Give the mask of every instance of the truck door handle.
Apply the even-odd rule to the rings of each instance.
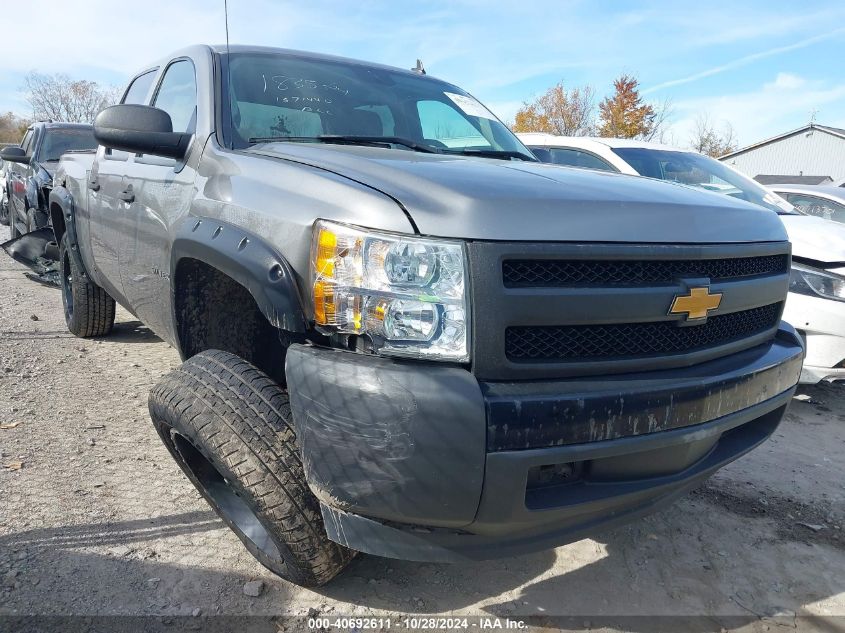
[[[126,189],[122,190],[118,195],[120,199],[128,203],[134,202],[135,197],[132,185],[128,185]]]
[[[92,190],[93,191],[99,191],[100,187],[100,185],[96,177],[93,177],[88,180],[88,188]]]

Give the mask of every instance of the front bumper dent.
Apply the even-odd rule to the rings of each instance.
[[[800,374],[803,346],[794,331],[785,325],[771,343],[694,368],[615,377],[603,390],[595,389],[595,379],[520,383],[484,384],[462,368],[405,362],[296,345],[288,350],[286,370],[293,417],[299,439],[308,483],[320,501],[329,538],[354,549],[378,555],[414,560],[449,561],[509,556],[565,544],[651,511],[673,500],[767,438],[778,425]],[[537,426],[563,422],[554,428],[559,441],[541,447],[517,448],[517,444],[497,442],[509,407],[523,432],[529,425],[522,411],[532,412]],[[563,467],[575,475],[564,481],[537,481],[538,469]],[[613,411],[606,407],[611,396],[630,403],[630,408]],[[592,422],[602,433],[584,435]],[[565,399],[581,402],[576,409],[564,405]]]

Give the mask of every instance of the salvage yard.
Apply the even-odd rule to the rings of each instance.
[[[147,395],[153,383],[179,362],[176,352],[120,307],[113,336],[100,340],[78,340],[66,331],[58,289],[27,280],[23,267],[0,252],[0,606],[0,614],[209,616],[214,615],[359,615],[443,613],[518,617],[577,615],[565,624],[572,628],[620,628],[649,631],[653,625],[619,616],[649,615],[702,616],[683,623],[692,630],[731,628],[760,631],[777,624],[793,627],[797,616],[822,616],[801,622],[804,630],[839,630],[845,619],[845,386],[827,385],[800,389],[775,437],[666,510],[604,535],[550,551],[507,560],[459,565],[422,564],[360,555],[334,582],[315,591],[285,583],[261,567],[202,500],[163,447],[148,418]],[[0,243],[8,238],[8,227],[0,227]]]

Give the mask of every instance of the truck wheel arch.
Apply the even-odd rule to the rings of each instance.
[[[284,353],[291,340],[302,340],[309,329],[300,294],[292,269],[286,260],[262,239],[240,228],[224,222],[190,216],[177,231],[171,249],[171,279],[174,332],[182,358],[186,359],[207,349],[223,349],[252,362],[279,381],[284,383]]]
[[[69,255],[74,261],[77,268],[85,279],[89,279],[89,274],[84,265],[79,251],[75,220],[75,207],[71,193],[63,186],[57,186],[50,192],[48,203],[49,214],[53,232],[57,244],[61,244],[63,236],[67,233],[69,250]]]

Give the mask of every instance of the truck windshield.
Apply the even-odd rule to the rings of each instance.
[[[93,130],[89,128],[47,128],[39,154],[39,161],[44,162],[58,161],[63,153],[84,150],[96,150],[98,144],[93,135]]]
[[[764,207],[781,214],[801,215],[793,206],[776,194],[771,192],[752,180],[738,173],[716,160],[695,152],[688,152],[642,148],[612,148],[613,152],[619,156],[640,175],[679,183],[735,197]]]
[[[220,73],[228,84],[229,101],[224,104],[224,139],[233,147],[242,148],[254,143],[278,140],[351,143],[372,145],[382,137],[386,142],[377,144],[399,149],[476,155],[486,157],[536,160],[520,141],[484,106],[458,87],[426,76],[348,61],[317,59],[284,53],[233,53],[228,56],[228,72]]]

